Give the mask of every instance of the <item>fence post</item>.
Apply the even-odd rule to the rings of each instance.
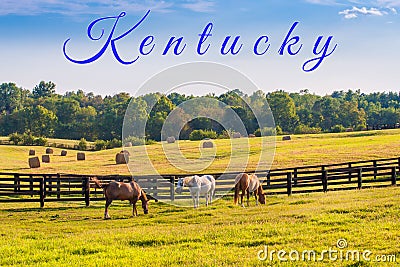
[[[391,183],[394,187],[396,184],[396,167],[392,167],[391,174]]]
[[[325,170],[323,171],[322,172],[322,182],[323,190],[326,194],[328,185],[327,176],[327,171]]]
[[[268,171],[267,174],[267,186],[270,186],[271,178],[270,171]]]
[[[351,180],[352,170],[351,172],[352,165],[350,162],[348,165],[349,170],[348,177],[348,181],[351,182]]]
[[[294,170],[294,175],[293,182],[294,180],[294,185],[297,185],[298,174],[298,170],[296,167]]]
[[[40,203],[40,207],[42,208],[44,207],[45,193],[45,178],[43,177],[41,177],[39,181],[39,187]]]
[[[360,169],[357,169],[357,173],[358,185],[358,189],[361,189],[362,187],[362,168],[358,168]]]
[[[287,174],[287,192],[288,196],[291,196],[292,192],[292,174],[293,173],[289,172]]]
[[[47,178],[46,177],[48,176],[44,175],[43,176],[43,189],[44,193],[43,191],[44,196],[46,196],[46,188]]]
[[[49,191],[48,195],[51,196],[52,194],[52,175],[49,175],[48,178],[48,193]]]
[[[152,189],[154,190],[153,195],[156,199],[158,194],[157,193],[157,178],[153,178],[152,180],[154,183],[154,185]]]
[[[29,179],[30,185],[30,191],[32,192],[31,197],[35,196],[33,194],[34,187],[33,186],[33,177],[31,174],[29,177],[30,181]]]
[[[60,199],[60,192],[61,182],[60,180],[61,176],[58,172],[57,177],[57,199]]]
[[[376,181],[377,173],[377,161],[375,160],[373,161],[374,173],[374,178]]]
[[[14,174],[14,192],[16,192],[20,191],[20,185],[19,176],[18,174]]]
[[[175,176],[171,176],[170,179],[170,200],[173,201],[175,200],[175,193],[174,188],[175,182],[174,184],[175,180]]]
[[[87,207],[90,205],[90,181],[89,177],[85,177],[84,179],[85,185],[85,192],[84,190],[85,198],[85,203]]]

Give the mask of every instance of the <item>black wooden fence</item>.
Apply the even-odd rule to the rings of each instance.
[[[263,184],[266,195],[277,194],[290,194],[317,192],[326,192],[332,190],[343,190],[360,189],[370,187],[394,186],[397,182],[397,178],[400,174],[400,158],[395,158],[341,163],[337,164],[309,166],[261,171],[255,172]],[[90,180],[90,176],[84,175],[62,174],[34,174],[0,173],[0,202],[39,202],[42,208],[46,202],[63,201],[83,201],[88,205],[93,201],[105,200],[101,189],[97,188]],[[173,201],[190,197],[188,193],[180,195],[175,195],[175,187],[178,178],[184,175],[172,175],[133,177],[149,195],[160,200]],[[239,173],[216,173],[216,196],[223,196],[234,187],[234,178]],[[112,176],[96,176],[105,183],[115,180],[128,182],[132,180],[131,176],[110,175]]]

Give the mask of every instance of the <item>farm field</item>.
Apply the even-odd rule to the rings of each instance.
[[[43,209],[37,208],[37,203],[27,204],[0,204],[1,227],[0,232],[0,266],[162,266],[397,266],[400,260],[400,211],[399,198],[400,188],[394,187],[354,191],[346,191],[287,196],[268,196],[266,206],[255,206],[253,200],[249,208],[234,206],[231,199],[220,199],[208,207],[202,206],[198,209],[169,206],[165,204],[150,202],[149,215],[143,215],[143,211],[139,208],[139,217],[131,218],[131,209],[127,202],[115,201],[110,209],[111,220],[103,220],[103,202],[93,202],[89,208],[77,203],[50,203]],[[319,256],[323,250],[336,249],[341,252],[370,250],[369,261],[361,259],[360,262],[345,259],[341,261],[329,260],[326,254],[323,261],[314,260],[281,262],[274,255],[273,260],[260,261],[257,257],[258,251],[263,250],[265,245],[270,250],[300,251],[314,250]],[[347,247],[340,249],[336,247],[338,239],[346,239]],[[395,256],[398,261],[379,264],[376,260],[383,259],[393,261]]]
[[[342,162],[395,157],[400,156],[400,129],[395,130],[375,131],[332,134],[304,135],[293,135],[291,141],[281,141],[281,137],[277,136],[275,155],[271,168],[281,168],[302,166],[306,165],[338,163]],[[76,150],[68,150],[68,155],[64,157],[59,156],[61,149],[55,148],[50,164],[43,163],[39,169],[28,169],[28,149],[35,149],[39,158],[45,151],[45,147],[35,147],[0,145],[0,172],[47,173],[97,174],[98,175],[115,174],[128,175],[129,171],[126,165],[115,165],[115,154],[119,152],[122,148],[92,152],[86,151],[86,161],[76,161]],[[202,173],[217,173],[223,171],[229,163],[231,150],[230,140],[215,140],[215,161]],[[157,170],[162,174],[176,174],[183,173],[182,170],[170,164],[164,154],[160,153],[163,144],[157,143],[146,147],[147,152]],[[260,157],[261,147],[261,138],[243,138],[238,142],[249,143],[251,151],[233,151],[236,158],[249,158],[247,170],[254,170]],[[179,146],[184,156],[190,159],[201,158],[200,141],[181,141],[177,144],[169,144],[165,146]],[[146,170],[142,159],[134,154],[142,147],[133,147],[128,149],[132,153],[130,165],[136,174],[146,174]],[[266,141],[271,142],[271,138]],[[266,165],[264,169],[270,167]]]

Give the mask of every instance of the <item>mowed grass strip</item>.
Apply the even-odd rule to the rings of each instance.
[[[214,158],[212,153],[200,148],[201,141],[181,141],[177,144],[163,144],[159,143],[151,145],[145,147],[146,154],[143,147],[133,147],[128,149],[131,153],[130,162],[130,168],[137,175],[143,175],[149,173],[149,167],[153,166],[160,174],[178,174],[186,172],[182,166],[174,166],[164,153],[163,145],[178,147],[184,158],[191,160],[199,159],[203,156],[205,160],[213,159],[208,167],[200,172],[207,173],[219,173],[225,171],[231,159],[242,161],[247,160],[247,170],[254,170],[259,162],[262,149],[262,142],[265,141],[268,145],[268,157],[273,158],[272,168],[281,168],[320,164],[327,164],[353,161],[395,157],[400,156],[400,129],[392,130],[345,133],[335,134],[301,135],[293,135],[291,141],[282,141],[280,136],[277,137],[275,150],[271,137],[234,140],[247,149],[233,149],[230,140],[213,140],[216,145]],[[47,173],[57,173],[96,174],[100,175],[113,174],[130,175],[127,165],[115,165],[115,154],[121,151],[121,148],[92,152],[86,152],[86,161],[76,161],[76,150],[68,150],[68,154],[65,158],[60,156],[61,149],[55,148],[49,164],[43,163],[39,169],[28,169],[28,149],[35,149],[39,158],[45,151],[45,147],[31,147],[0,145],[0,172]],[[269,168],[269,164],[265,164],[265,169]],[[147,154],[151,161],[146,161]],[[265,155],[261,158],[267,162]],[[172,156],[176,156],[180,153],[176,153]]]
[[[84,203],[48,203],[44,209],[37,208],[37,203],[23,204],[0,204],[1,227],[0,232],[0,266],[176,266],[372,266],[376,266],[377,262],[360,261],[329,261],[327,256],[323,262],[305,261],[290,261],[286,263],[278,261],[275,254],[274,260],[262,262],[257,259],[257,252],[267,245],[270,250],[300,251],[313,250],[319,253],[330,248],[335,249],[337,240],[343,238],[347,241],[349,250],[369,250],[373,253],[370,257],[373,261],[377,255],[396,255],[398,265],[400,258],[400,211],[399,198],[400,188],[396,187],[311,194],[310,195],[278,196],[268,196],[266,206],[255,206],[253,200],[248,208],[234,206],[231,199],[220,199],[208,207],[202,206],[198,209],[170,206],[165,204],[151,202],[149,215],[144,215],[139,206],[139,217],[131,218],[131,209],[128,202],[115,201],[110,208],[111,220],[103,220],[104,202],[92,203],[91,207],[84,207]],[[378,266],[396,266],[395,262]]]

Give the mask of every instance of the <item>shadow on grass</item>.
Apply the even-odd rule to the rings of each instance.
[[[83,210],[88,208],[97,209],[104,209],[104,207],[102,206],[92,206],[88,207],[82,206],[78,206],[72,207],[74,206],[70,206],[68,207],[46,207],[40,208],[40,207],[12,208],[0,209],[0,212],[12,212],[16,213],[23,212],[46,212],[57,211],[76,210]]]
[[[22,170],[28,170],[32,169],[27,167],[25,168],[6,168],[2,169],[4,172],[9,171],[16,172],[20,172]]]

